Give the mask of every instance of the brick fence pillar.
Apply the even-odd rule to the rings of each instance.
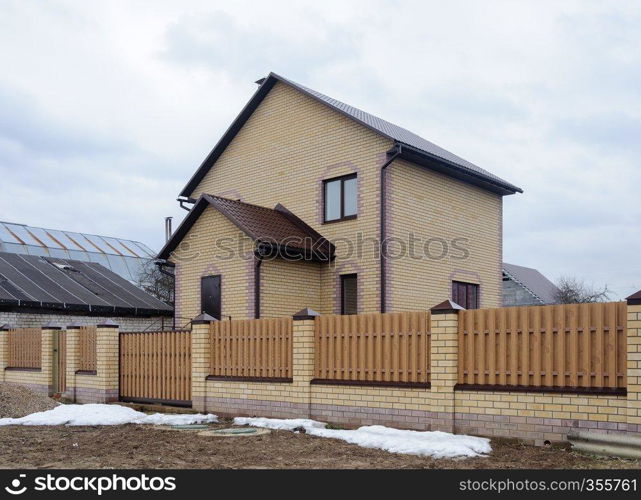
[[[41,327],[41,370],[39,376],[39,383],[48,394],[49,396],[53,395],[53,363],[54,359],[53,355],[54,341],[54,336],[58,334],[61,329],[61,327],[50,324],[47,324]]]
[[[463,308],[449,299],[431,308],[431,401],[432,411],[436,414],[430,429],[446,432],[455,432],[455,395],[454,390],[458,376],[458,314]]]
[[[210,327],[211,323],[218,320],[210,315],[203,313],[192,320],[191,343],[191,360],[192,366],[191,371],[192,405],[193,409],[200,412],[207,412],[206,391],[206,379],[210,374],[210,360],[211,356],[210,347]]]
[[[104,323],[97,325],[96,336],[96,359],[97,363],[96,378],[98,393],[98,401],[105,403],[119,400],[119,326],[111,320],[104,321]]]
[[[301,417],[308,418],[311,414],[311,381],[314,377],[315,357],[315,320],[319,313],[309,308],[306,308],[293,315],[292,349],[293,353],[293,363],[292,367],[293,377],[293,398],[292,403],[299,409]]]
[[[76,402],[76,373],[79,369],[79,340],[81,325],[73,324],[66,327],[66,390],[62,395],[63,398],[72,402]]]
[[[8,365],[8,337],[7,333],[12,327],[8,324],[0,326],[0,382],[5,382],[5,369]]]
[[[641,432],[641,291],[640,291],[627,298],[627,408],[628,412],[627,419],[627,428],[628,432],[638,433]]]

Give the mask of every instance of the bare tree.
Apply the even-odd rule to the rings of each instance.
[[[606,285],[602,288],[596,288],[592,285],[588,285],[582,280],[578,278],[570,276],[564,276],[559,279],[557,283],[558,291],[555,295],[556,302],[561,304],[582,303],[603,302],[609,300],[610,291]]]
[[[174,276],[170,275],[169,271],[162,272],[153,260],[149,260],[143,268],[138,278],[138,286],[150,294],[168,304],[173,305],[174,297]]]

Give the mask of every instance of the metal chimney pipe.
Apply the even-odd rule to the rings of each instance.
[[[172,221],[173,217],[165,217],[165,233],[166,243],[171,238],[172,232]]]

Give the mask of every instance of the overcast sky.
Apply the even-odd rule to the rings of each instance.
[[[163,240],[163,216],[174,215],[176,224],[184,215],[174,198],[256,88],[254,81],[271,70],[400,125],[522,187],[526,193],[505,198],[504,255],[507,262],[535,267],[554,280],[563,275],[577,275],[596,285],[608,283],[618,299],[641,288],[641,3],[614,1],[381,1],[365,0],[273,2],[245,1],[0,1],[0,220],[137,239],[158,250]]]

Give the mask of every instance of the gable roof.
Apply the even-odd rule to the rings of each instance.
[[[401,127],[292,81],[274,73],[270,73],[267,77],[256,82],[261,85],[231,125],[182,190],[179,196],[188,198],[264,98],[278,81],[286,84],[381,135],[394,141],[401,146],[401,157],[466,181],[503,194],[513,194],[523,190],[510,183],[472,163]]]
[[[87,262],[65,259],[0,252],[0,307],[18,307],[92,312],[96,313],[123,316],[172,315],[173,309],[169,306],[98,263]]]
[[[317,260],[327,260],[332,258],[334,250],[333,245],[321,235],[283,206],[279,204],[273,209],[208,194],[202,194],[185,219],[159,253],[158,259],[167,259],[203,212],[209,206],[213,207],[226,217],[242,231],[255,241],[264,247],[299,254],[306,254]]]
[[[523,286],[534,296],[540,300],[545,304],[552,304],[556,302],[556,295],[559,291],[558,287],[537,270],[532,268],[505,263],[503,263],[503,271],[507,276]]]

